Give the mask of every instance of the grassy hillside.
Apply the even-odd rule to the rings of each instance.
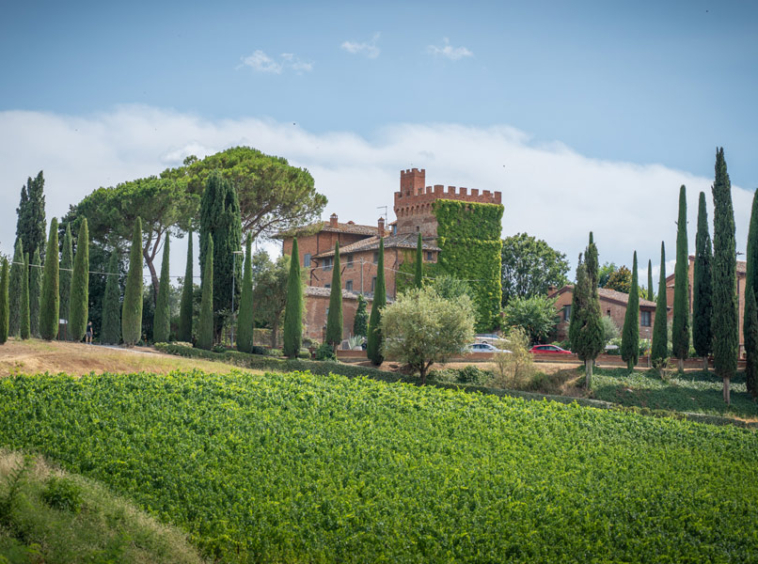
[[[0,380],[0,444],[42,452],[70,469],[105,482],[160,517],[191,531],[191,540],[208,555],[234,562],[503,562],[758,562],[758,480],[758,440],[753,432],[545,402],[535,402],[356,379],[299,374],[254,376],[239,372],[221,376],[198,373],[142,374],[86,376],[78,379],[58,376],[14,377]]]

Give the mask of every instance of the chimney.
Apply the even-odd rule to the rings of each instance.
[[[335,228],[339,227],[338,226],[338,217],[336,213],[333,213],[330,217],[330,227]]]
[[[384,237],[385,235],[385,221],[383,217],[378,218],[378,233],[380,237]]]

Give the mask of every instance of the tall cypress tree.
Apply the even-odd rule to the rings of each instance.
[[[367,342],[367,355],[373,364],[380,365],[384,360],[382,348],[382,344],[383,336],[381,332],[381,313],[386,304],[386,293],[384,269],[384,243],[382,238],[380,244],[377,271],[377,279],[369,322]]]
[[[578,346],[576,352],[581,360],[585,361],[586,387],[590,391],[592,384],[593,363],[604,347],[602,316],[599,300],[598,285],[599,276],[598,267],[599,262],[597,248],[594,242],[593,236],[590,232],[590,241],[585,253],[586,283],[586,290],[579,290],[587,294],[588,299],[579,315],[582,324],[578,330]]]
[[[237,349],[242,352],[252,353],[254,342],[254,332],[253,327],[254,321],[253,298],[252,265],[252,238],[248,235],[246,243],[246,252],[243,270],[243,276],[238,320],[237,321]]]
[[[142,219],[138,217],[135,222],[129,257],[129,267],[127,275],[121,318],[122,328],[122,337],[124,344],[128,347],[134,346],[141,339],[143,300],[143,268],[142,245]]]
[[[354,320],[353,329],[353,334],[356,336],[360,336],[365,337],[367,333],[368,323],[368,318],[366,301],[363,295],[359,293],[357,308]]]
[[[734,216],[731,195],[731,186],[723,151],[721,147],[716,153],[715,180],[712,189],[714,204],[714,220],[712,280],[713,314],[712,322],[714,367],[716,374],[723,379],[723,394],[726,404],[730,403],[729,383],[736,373],[738,348],[738,324],[736,288],[736,249]]]
[[[298,246],[296,237],[293,241],[292,254],[290,262],[290,269],[287,281],[287,294],[284,318],[283,345],[283,352],[287,357],[296,358],[300,351],[302,339],[303,291],[300,270],[300,262]]]
[[[653,287],[652,264],[651,260],[649,260],[648,267],[648,289],[647,291],[648,295],[647,299],[650,301],[655,301],[655,295]]]
[[[422,237],[419,231],[417,241],[416,260],[414,266],[414,286],[417,288],[421,288],[423,284],[423,260]]]
[[[52,218],[50,226],[50,233],[47,243],[45,263],[43,273],[42,292],[40,304],[40,335],[42,339],[51,340],[58,335],[60,298],[59,293],[59,262],[58,239],[58,225],[57,218]]]
[[[752,376],[758,373],[758,366],[752,366],[758,359],[758,350],[751,352],[749,346],[748,329],[753,330],[748,324],[752,324],[752,320],[748,318],[747,305],[747,298],[748,290],[752,289],[754,293],[758,293],[758,189],[754,193],[748,237],[747,243],[746,264],[746,278],[745,289],[746,303],[743,324],[743,332],[747,363],[746,368],[746,375]],[[753,377],[747,377],[748,392],[751,392],[755,396],[758,391],[751,387],[755,384]],[[758,342],[752,344],[758,348]]]
[[[652,343],[651,350],[651,359],[655,367],[661,367],[668,355],[667,313],[668,308],[667,303],[666,283],[665,248],[664,242],[662,242],[661,247],[660,271],[656,306],[656,313],[654,322]]]
[[[639,354],[639,295],[638,278],[637,255],[635,250],[633,260],[632,279],[625,317],[622,335],[621,355],[623,360],[627,362],[628,368],[631,372],[638,360]]]
[[[85,217],[80,225],[73,268],[69,306],[69,328],[71,339],[75,342],[81,341],[85,334],[89,315],[88,305],[89,301],[89,246],[88,223]]]
[[[170,305],[169,301],[170,287],[169,267],[170,259],[170,238],[166,234],[161,270],[161,274],[154,318],[153,337],[155,342],[169,342],[170,336]]]
[[[35,249],[31,265],[29,276],[30,308],[30,325],[31,335],[38,338],[40,336],[39,332],[40,312],[40,304],[42,284],[42,272],[40,254],[39,249]]]
[[[690,311],[689,304],[689,269],[687,223],[686,187],[682,185],[680,189],[676,255],[674,301],[673,308],[672,333],[672,355],[678,359],[678,368],[681,373],[684,367],[684,360],[689,356],[689,315]]]
[[[3,257],[2,262],[2,269],[0,273],[0,344],[3,344],[7,341],[9,332],[9,268],[7,259]]]
[[[327,318],[326,340],[335,350],[342,340],[343,328],[342,294],[341,281],[339,246],[339,241],[335,246],[335,253],[331,285],[329,310]]]
[[[17,219],[16,237],[21,239],[24,248],[29,252],[33,249],[40,249],[44,253],[46,223],[45,212],[44,179],[43,173],[41,170],[34,179],[28,178],[26,186],[22,187],[20,203],[17,209],[18,221]]]
[[[756,305],[756,301],[754,289],[750,286],[746,286],[745,290],[746,298],[746,302],[744,314],[744,342],[746,353],[746,370],[745,370],[747,390],[754,398],[758,395],[758,309]]]
[[[178,341],[188,342],[192,342],[193,304],[193,233],[191,227],[188,236],[188,244],[186,266],[185,274],[180,305],[180,312],[178,334]]]
[[[579,344],[579,331],[582,325],[581,316],[587,300],[585,293],[588,289],[586,277],[586,266],[583,261],[583,256],[580,252],[578,259],[576,274],[576,280],[572,294],[572,300],[568,333],[570,347],[572,351],[576,351]]]
[[[19,336],[21,323],[22,295],[22,286],[24,263],[24,254],[22,241],[19,237],[16,241],[13,259],[10,269],[9,294],[9,311],[10,315],[9,322],[9,335],[15,337]]]
[[[60,306],[60,313],[61,317],[69,321],[70,315],[70,296],[73,272],[73,242],[70,223],[67,223],[61,253],[61,258],[59,278]],[[70,340],[71,338],[70,326],[66,333],[66,338]]]
[[[24,341],[30,337],[30,309],[29,286],[29,254],[25,252],[22,279],[21,313],[20,322],[20,336]]]
[[[205,260],[201,282],[202,290],[201,306],[198,327],[197,346],[202,349],[209,350],[212,348],[214,341],[214,325],[213,302],[214,280],[214,244],[212,234],[207,241]]]
[[[118,269],[118,252],[115,248],[110,257],[106,282],[105,292],[103,300],[102,325],[100,337],[102,342],[106,344],[118,344],[121,339],[121,308],[120,297],[121,293],[119,284]]]
[[[707,218],[705,192],[700,192],[699,198],[697,231],[696,238],[696,253],[694,266],[693,289],[693,345],[698,355],[703,358],[704,370],[708,371],[708,356],[711,352],[713,339],[712,330],[712,250]],[[758,220],[758,214],[755,213],[755,199],[753,216]],[[755,234],[758,238],[758,229]],[[751,233],[753,229],[751,221]]]

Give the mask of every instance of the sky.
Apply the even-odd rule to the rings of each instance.
[[[391,207],[401,168],[426,168],[427,183],[502,191],[504,204],[503,237],[526,231],[566,254],[574,267],[592,229],[603,261],[631,265],[632,252],[638,251],[645,285],[647,259],[657,264],[663,240],[673,260],[679,186],[687,185],[690,247],[693,251],[698,192],[705,190],[709,204],[716,146],[724,147],[733,187],[738,250],[744,251],[753,192],[758,186],[758,113],[755,105],[758,77],[758,3],[693,1],[579,2],[217,2],[18,2],[5,6],[0,33],[0,253],[11,253],[20,190],[27,177],[45,170],[48,217],[60,216],[94,189],[153,174],[180,163],[189,153],[200,157],[237,145],[249,145],[311,171],[317,190],[330,198],[323,218],[335,211],[341,219],[374,225],[384,206]],[[184,253],[173,245],[172,275],[183,275]]]

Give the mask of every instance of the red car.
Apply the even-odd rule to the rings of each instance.
[[[550,354],[569,355],[573,353],[562,348],[555,345],[534,345],[530,350],[531,353],[546,354]]]

